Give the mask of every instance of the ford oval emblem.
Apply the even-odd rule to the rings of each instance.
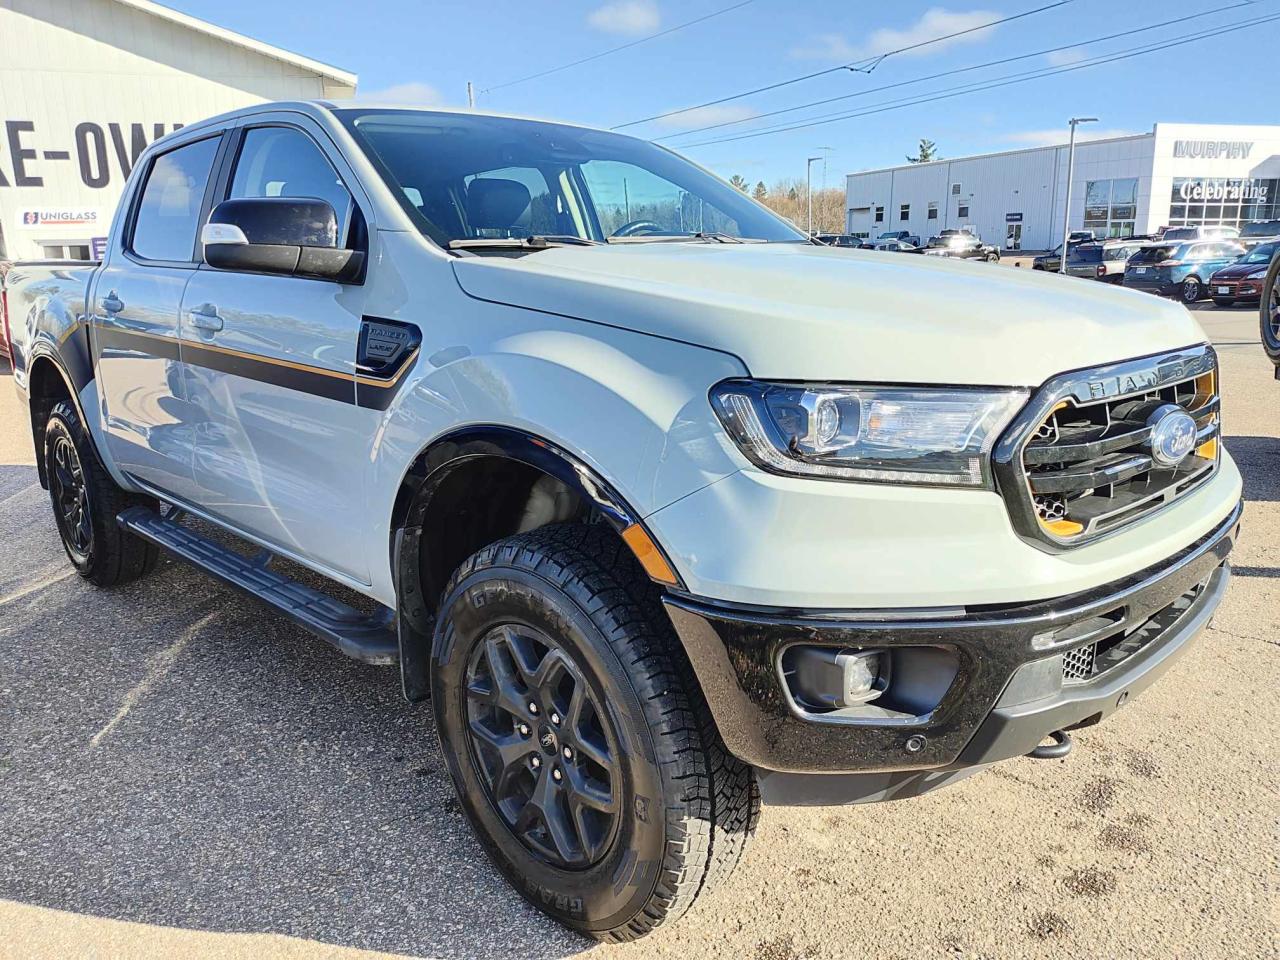
[[[1195,420],[1181,407],[1175,404],[1165,404],[1156,409],[1146,421],[1151,430],[1150,448],[1154,461],[1158,464],[1171,467],[1177,465],[1189,455],[1195,447],[1197,435],[1197,426]]]

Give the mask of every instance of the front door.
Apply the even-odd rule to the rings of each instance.
[[[191,424],[180,374],[179,352],[180,310],[184,289],[196,270],[194,259],[197,229],[220,140],[220,134],[188,142],[153,158],[119,230],[120,235],[97,279],[94,292],[92,340],[105,425],[105,439],[111,458],[122,470],[167,493],[186,498],[193,492]]]
[[[1022,223],[1008,223],[1006,233],[1006,249],[1013,250],[1021,250],[1022,246]]]
[[[360,582],[369,582],[362,530],[364,470],[379,414],[356,404],[356,357],[365,297],[364,287],[314,279],[221,271],[202,264],[186,288],[182,306],[184,379],[190,401],[198,410],[193,464],[200,506],[241,532]],[[329,202],[338,214],[340,242],[364,246],[363,220],[343,179],[319,145],[324,133],[295,118],[236,131],[227,153],[230,166],[216,199],[277,196],[321,198]]]

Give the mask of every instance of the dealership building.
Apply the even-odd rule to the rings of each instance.
[[[112,215],[126,179],[143,148],[162,135],[215,114],[269,100],[352,97],[357,76],[218,27],[147,0],[0,0],[0,35],[4,40],[0,79],[0,260],[43,258],[89,259],[104,246]]]
[[[1280,218],[1280,126],[1157,123],[1150,133],[1077,143],[1071,191],[1070,228],[1115,237],[1153,233],[1162,226],[1205,224],[1243,225],[1247,222]],[[1050,249],[1062,242],[1069,150],[1065,144],[908,165],[850,174],[847,178],[847,232],[875,238],[886,232],[904,230],[925,240],[945,229],[965,228],[1006,249]]]

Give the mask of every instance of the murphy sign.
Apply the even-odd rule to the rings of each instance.
[[[1247,141],[1207,140],[1174,140],[1173,154],[1175,158],[1228,159],[1248,159],[1254,147],[1254,142]]]

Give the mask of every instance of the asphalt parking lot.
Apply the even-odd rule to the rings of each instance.
[[[1063,761],[1014,760],[919,801],[848,809],[766,809],[756,841],[732,881],[679,922],[638,945],[604,948],[570,934],[525,905],[487,863],[452,798],[427,709],[405,705],[392,672],[357,664],[186,567],[166,560],[152,578],[116,592],[97,592],[73,575],[59,545],[6,367],[0,367],[0,871],[0,956],[31,958],[173,956],[331,958],[394,954],[418,957],[709,957],[757,960],[839,957],[1265,958],[1280,955],[1276,863],[1280,654],[1280,388],[1257,341],[1256,311],[1205,308],[1197,312],[1221,354],[1227,444],[1245,474],[1248,508],[1233,583],[1214,625],[1164,680],[1106,724],[1077,734],[1075,751]]]

